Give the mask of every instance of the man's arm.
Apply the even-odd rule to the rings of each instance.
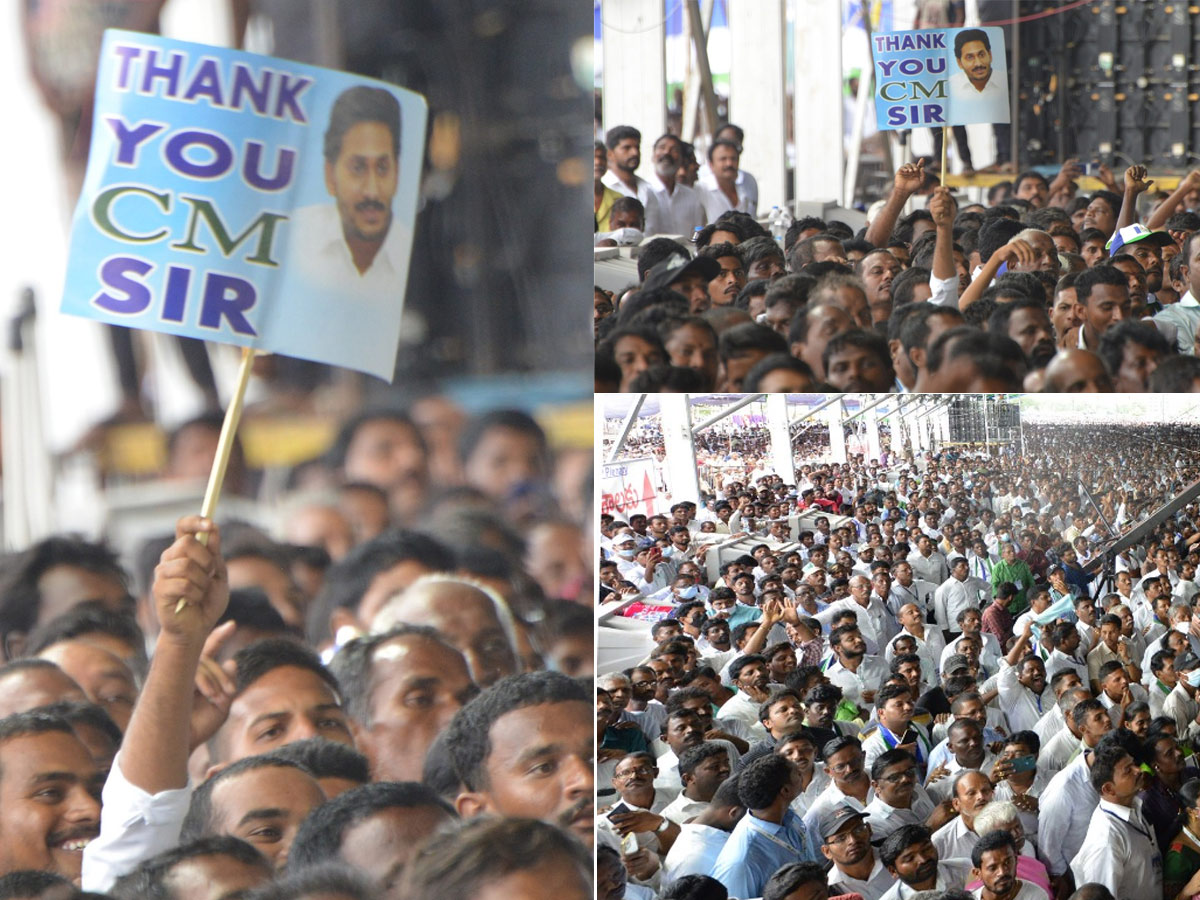
[[[915,163],[907,163],[899,168],[896,174],[892,190],[885,205],[870,224],[865,235],[865,240],[878,248],[886,247],[902,210],[911,195],[919,189],[924,182],[923,159]]]
[[[1033,624],[1032,619],[1027,619],[1021,634],[1014,643],[1004,658],[1009,667],[1016,668],[1021,658],[1026,654],[1026,650],[1031,638]]]
[[[1078,163],[1078,159],[1072,158],[1066,160],[1054,179],[1048,186],[1048,197],[1052,197],[1058,192],[1067,189],[1075,179],[1083,174]]]
[[[959,297],[958,308],[963,311],[982,296],[990,285],[1002,263],[1008,262],[1012,268],[1018,265],[1031,265],[1035,259],[1035,253],[1032,247],[1022,239],[1014,239],[996,250],[982,268],[979,274]]]
[[[1194,190],[1200,189],[1200,170],[1193,170],[1181,179],[1177,187],[1158,207],[1148,218],[1146,227],[1151,230],[1158,230],[1164,228],[1168,220],[1183,201],[1187,194]]]
[[[1116,223],[1115,232],[1137,221],[1137,197],[1153,185],[1153,180],[1146,180],[1146,170],[1144,166],[1135,165],[1127,168],[1125,172],[1123,198],[1122,206]]]
[[[228,604],[229,590],[216,525],[209,520],[195,516],[182,518],[177,525],[175,542],[165,551],[155,572],[152,596],[160,630],[149,672],[105,788],[100,836],[84,850],[83,881],[85,890],[103,891],[141,861],[176,844],[189,800],[187,766],[191,749],[211,737],[227,715],[235,688],[227,673],[208,660],[201,657],[232,632],[228,626],[213,632],[213,626]],[[208,547],[197,539],[202,533],[209,536]],[[193,710],[194,691],[201,695]]]
[[[952,306],[956,304],[958,292],[957,277],[953,254],[953,224],[956,212],[956,205],[948,189],[942,186],[935,188],[929,204],[929,211],[933,217],[936,229],[936,237],[930,282],[933,293],[929,301],[941,305]]]

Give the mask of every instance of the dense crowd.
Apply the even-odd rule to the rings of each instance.
[[[795,484],[787,484],[759,459],[702,489],[701,502],[666,502],[655,515],[601,516],[601,607],[647,627],[646,657],[619,669],[601,663],[597,687],[599,881],[601,897],[804,900],[851,894],[869,900],[973,896],[982,900],[1187,900],[1200,890],[1200,770],[1191,762],[1200,736],[1200,505],[1194,500],[1151,522],[1149,516],[1200,478],[1200,428],[1185,425],[1093,427],[1027,423],[1022,446],[968,448],[829,464],[798,455]],[[749,552],[716,549],[739,535]]]
[[[715,132],[705,168],[697,163],[694,149],[670,133],[654,140],[651,177],[640,177],[642,134],[628,126],[613,127],[595,147],[596,244],[635,246],[638,281],[617,292],[595,288],[596,391],[915,391],[926,392],[1047,391],[1189,392],[1199,390],[1200,266],[1190,265],[1200,248],[1192,238],[1200,228],[1200,171],[1190,172],[1172,192],[1154,191],[1143,167],[1131,165],[1120,180],[1100,166],[1104,189],[1084,195],[1076,184],[1083,171],[1072,159],[1051,180],[1029,170],[988,190],[986,205],[957,197],[924,169],[925,159],[900,166],[888,192],[868,208],[868,224],[857,231],[842,221],[803,217],[786,226],[775,214],[765,227],[754,177],[738,167],[745,133],[729,123]]]
[[[328,453],[294,468],[287,493],[261,512],[280,511],[278,528],[189,516],[130,558],[76,535],[51,535],[0,562],[0,898],[321,898],[341,900],[592,896],[594,734],[585,714],[593,666],[592,582],[582,523],[591,502],[590,455],[555,447],[535,419],[514,409],[467,415],[446,397],[426,397],[408,411],[366,410],[345,421]],[[171,437],[171,471],[208,471],[220,419],[188,423]],[[259,497],[238,453],[228,476],[228,492]]]

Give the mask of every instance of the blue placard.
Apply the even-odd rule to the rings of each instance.
[[[105,35],[98,72],[92,144],[84,184],[74,216],[62,311],[109,323],[239,345],[356,369],[390,380],[394,370],[423,159],[427,106],[421,95],[370,79],[265,56],[111,29]]]
[[[1003,29],[996,27],[937,29],[872,34],[871,45],[875,73],[877,126],[881,130],[987,123],[1006,123],[1010,121],[1009,94]]]

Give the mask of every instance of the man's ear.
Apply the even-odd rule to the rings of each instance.
[[[333,177],[334,165],[327,160],[324,165],[324,169],[325,185],[328,193],[332,196],[336,196],[336,194]]]
[[[467,820],[480,816],[490,810],[490,802],[487,796],[481,792],[465,791],[455,797],[454,806],[461,819]]]

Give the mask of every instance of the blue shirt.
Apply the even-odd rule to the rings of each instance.
[[[781,867],[790,863],[818,860],[811,848],[801,819],[789,808],[780,824],[763,821],[748,813],[737,823],[716,861],[711,876],[723,884],[731,897],[745,898],[760,897],[769,878]]]

